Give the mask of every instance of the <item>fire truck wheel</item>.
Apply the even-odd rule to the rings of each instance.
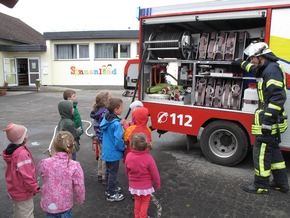
[[[249,145],[248,138],[245,132],[239,125],[234,122],[226,121],[214,121],[206,126],[203,131],[201,137],[200,143],[202,151],[206,158],[210,161],[216,164],[227,166],[233,166],[237,164],[243,160],[247,153]]]

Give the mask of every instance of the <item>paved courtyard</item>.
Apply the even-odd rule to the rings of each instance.
[[[184,135],[173,133],[167,133],[160,137],[155,130],[153,136],[154,148],[151,153],[157,162],[161,177],[161,190],[154,193],[159,203],[159,208],[153,201],[150,206],[149,211],[150,216],[158,217],[161,211],[161,217],[172,218],[246,218],[288,218],[290,214],[290,194],[286,195],[276,191],[272,191],[267,195],[256,195],[243,192],[241,188],[245,183],[251,182],[254,176],[250,153],[242,163],[234,167],[225,167],[212,164],[206,160],[197,144],[186,150],[186,139]],[[28,145],[37,164],[41,159],[49,157],[47,151],[54,129],[60,119],[57,109],[58,101],[62,99],[62,89],[53,91],[27,92],[10,92],[5,96],[0,96],[0,129],[4,129],[8,123],[12,122],[24,125],[28,128],[29,140]],[[121,202],[108,203],[105,198],[103,185],[97,181],[96,169],[97,165],[90,138],[84,135],[81,139],[81,149],[77,154],[77,159],[81,164],[85,173],[86,195],[86,203],[81,206],[73,206],[73,216],[83,218],[91,217],[104,218],[128,218],[133,217],[133,202],[128,191],[128,183],[122,162],[120,163],[119,184],[122,188],[126,198]],[[6,165],[1,156],[0,161],[0,218],[12,218],[12,203],[6,197],[4,176]],[[96,94],[100,90],[77,90],[77,96],[79,100],[78,106],[83,120],[91,121],[89,116]],[[127,113],[128,107],[132,99],[128,97],[122,97],[123,90],[111,90],[113,96],[122,98],[125,103],[123,117]],[[34,199],[35,205],[35,218],[42,218],[46,215],[39,206],[40,194],[37,194]],[[4,132],[0,131],[0,147],[2,151],[8,144]],[[284,153],[286,160],[288,176],[290,179],[290,153]],[[92,128],[87,132],[92,133]],[[89,126],[85,122],[84,127]]]

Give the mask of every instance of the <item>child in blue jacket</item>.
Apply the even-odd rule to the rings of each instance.
[[[103,160],[106,161],[106,185],[107,201],[112,202],[120,201],[124,199],[124,195],[120,193],[121,188],[116,187],[117,176],[119,168],[119,161],[123,158],[125,149],[126,149],[123,138],[123,129],[121,123],[121,118],[117,117],[122,114],[123,110],[123,101],[118,98],[112,98],[109,102],[108,109],[109,113],[103,119],[100,125],[100,128],[103,134],[102,157]]]

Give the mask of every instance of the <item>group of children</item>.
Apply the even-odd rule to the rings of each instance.
[[[132,121],[125,120],[120,118],[123,111],[123,103],[121,99],[117,98],[113,98],[109,92],[101,92],[96,96],[96,100],[91,113],[90,117],[94,119],[93,125],[98,143],[98,180],[105,184],[106,189],[105,193],[109,202],[117,202],[123,200],[124,196],[121,191],[121,188],[116,186],[120,160],[124,161],[125,169],[129,182],[129,192],[134,198],[134,213],[136,218],[147,217],[147,213],[150,202],[151,195],[154,191],[153,184],[158,191],[160,188],[160,176],[155,162],[149,152],[152,148],[152,135],[151,130],[147,125],[149,114],[148,109],[143,106],[142,102],[138,101],[131,103],[130,107],[132,111]]]
[[[58,125],[58,132],[53,142],[54,156],[41,160],[36,168],[31,155],[26,146],[27,138],[27,130],[23,125],[9,124],[4,130],[10,143],[1,155],[7,164],[6,175],[7,193],[13,201],[15,218],[33,217],[33,196],[41,191],[41,207],[46,213],[46,217],[72,217],[72,210],[74,195],[76,191],[76,204],[83,204],[85,200],[84,174],[80,163],[76,161],[76,153],[80,147],[80,137],[83,133],[81,117],[77,109],[76,93],[72,90],[66,90],[63,94],[64,100],[59,102],[58,108],[61,118]],[[149,152],[152,148],[152,139],[151,130],[147,125],[149,113],[140,101],[133,102],[130,106],[132,110],[132,122],[121,118],[124,106],[121,98],[113,98],[109,92],[99,92],[96,97],[90,117],[94,120],[93,123],[98,152],[97,160],[98,164],[98,180],[104,184],[107,202],[117,202],[124,199],[121,188],[116,186],[120,160],[123,160],[129,183],[129,192],[134,198],[134,210],[135,218],[147,217],[147,213],[154,188],[160,190],[160,178],[156,164]],[[36,177],[36,169],[43,180],[43,186],[39,187]]]

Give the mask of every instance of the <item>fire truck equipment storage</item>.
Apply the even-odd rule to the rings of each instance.
[[[249,146],[254,144],[255,138],[251,133],[251,125],[254,111],[258,106],[254,85],[256,81],[253,76],[242,71],[239,65],[234,62],[236,58],[249,58],[242,52],[252,41],[263,41],[269,44],[271,50],[280,58],[279,63],[285,68],[287,80],[289,81],[290,65],[290,29],[283,27],[283,23],[290,19],[290,2],[285,0],[263,0],[252,1],[229,0],[227,1],[211,1],[140,9],[140,48],[139,67],[140,79],[138,88],[139,98],[149,110],[150,114],[152,127],[164,132],[168,131],[186,134],[189,142],[195,142],[197,137],[200,133],[200,146],[207,159],[214,163],[229,166],[235,165],[242,161],[248,151]],[[288,129],[282,136],[281,148],[290,151],[290,134]],[[288,101],[284,104],[286,113],[290,114],[290,105],[289,82],[287,92]]]

